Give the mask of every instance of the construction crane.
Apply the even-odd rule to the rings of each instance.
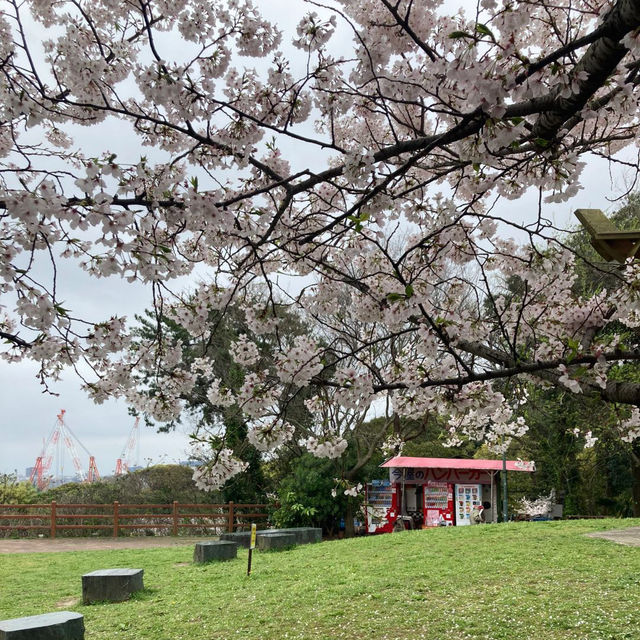
[[[129,471],[131,467],[138,465],[139,451],[139,417],[136,417],[134,424],[131,429],[124,447],[120,456],[116,461],[115,476],[119,476]],[[134,450],[135,452],[135,462],[133,459]]]
[[[36,485],[41,490],[47,487],[51,479],[49,473],[55,456],[56,461],[55,480],[63,477],[63,454],[61,450],[62,444],[68,449],[75,469],[82,482],[94,482],[100,478],[95,459],[68,427],[63,419],[67,410],[62,409],[57,416],[57,420],[48,438],[43,445],[42,452],[37,458],[30,477],[30,482]],[[85,474],[79,458],[75,443],[77,443],[88,456],[89,460],[88,472]]]

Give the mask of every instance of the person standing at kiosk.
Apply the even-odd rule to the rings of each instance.
[[[484,507],[482,504],[478,504],[473,507],[470,520],[471,525],[483,524],[485,522]]]

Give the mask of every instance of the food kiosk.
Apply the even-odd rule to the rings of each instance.
[[[365,508],[367,519],[367,533],[379,533],[390,532],[399,528],[410,528],[444,526],[462,526],[471,524],[471,517],[474,509],[484,506],[484,517],[487,522],[497,522],[497,488],[500,474],[505,467],[507,471],[535,472],[535,463],[526,461],[470,459],[404,457],[399,456],[386,461],[381,467],[389,469],[389,480],[376,480],[366,485]]]

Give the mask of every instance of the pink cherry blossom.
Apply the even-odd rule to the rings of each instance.
[[[640,355],[606,329],[614,322],[631,329],[640,326],[640,266],[631,259],[619,273],[617,289],[585,297],[575,293],[577,257],[549,222],[556,205],[583,193],[585,160],[589,153],[619,161],[617,153],[637,144],[639,12],[626,2],[516,3],[513,7],[489,0],[453,11],[438,2],[331,1],[308,12],[292,5],[295,27],[286,34],[270,18],[267,0],[156,0],[146,3],[27,0],[8,4],[0,17],[0,163],[0,356],[5,362],[36,361],[43,384],[52,386],[66,367],[89,368],[84,385],[98,403],[114,395],[161,421],[177,420],[185,398],[201,382],[211,405],[237,409],[247,422],[251,441],[266,453],[294,437],[315,454],[338,458],[345,452],[354,425],[383,408],[385,415],[420,420],[430,412],[443,416],[453,445],[467,439],[485,442],[498,453],[527,428],[520,413],[527,396],[509,402],[495,383],[552,384],[611,402],[640,403],[640,389],[623,397],[608,376],[617,363],[637,362]],[[66,294],[64,265],[82,268],[90,278],[113,278],[147,287],[156,329],[142,336],[120,312],[81,318]],[[215,335],[210,318],[238,308],[247,328],[231,345],[231,355],[244,376],[234,391],[215,378],[205,348]],[[218,453],[195,474],[201,486],[217,487],[244,467],[225,447],[223,433]],[[286,421],[283,406],[304,393],[311,419],[301,434]],[[163,331],[166,319],[179,324],[200,349],[191,365],[183,360],[184,345]],[[308,328],[305,335],[287,339],[279,308]],[[520,198],[534,189],[540,197],[534,224],[522,212]],[[635,412],[620,432],[623,439],[638,438]],[[272,365],[261,360],[262,339],[276,346]],[[401,448],[401,439],[386,441],[385,451]]]

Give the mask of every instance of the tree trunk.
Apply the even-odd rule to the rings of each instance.
[[[549,141],[555,138],[563,124],[582,109],[593,96],[605,83],[608,77],[614,72],[616,67],[629,51],[621,41],[628,33],[637,29],[640,24],[640,8],[635,0],[619,0],[603,19],[602,26],[602,36],[591,44],[574,69],[572,75],[573,80],[572,93],[568,98],[562,97],[560,87],[552,91],[553,103],[552,108],[542,113],[534,124],[532,136]]]
[[[631,464],[632,480],[632,509],[634,517],[640,517],[640,459],[637,455],[632,455],[631,460],[632,460]]]
[[[354,523],[353,508],[352,502],[349,498],[347,501],[345,517],[345,538],[355,537]]]

